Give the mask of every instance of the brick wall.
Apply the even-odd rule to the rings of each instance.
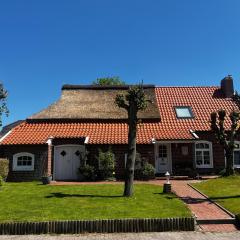
[[[179,169],[185,166],[186,167],[194,167],[195,164],[194,159],[195,152],[194,151],[194,144],[188,143],[180,143],[176,144],[174,143],[172,144],[171,145],[172,151],[172,155],[173,173],[178,173],[179,175]],[[223,169],[224,169],[225,165],[224,149],[223,146],[218,143],[214,134],[209,132],[197,132],[198,137],[199,135],[199,140],[203,140],[208,141],[212,143],[213,157],[213,168],[198,168],[197,171],[201,174],[217,173]],[[188,146],[189,152],[188,156],[184,156],[181,151],[182,146]]]
[[[180,172],[185,168],[193,168],[193,159],[194,154],[193,149],[193,144],[191,143],[173,143],[171,144],[172,160],[172,170],[174,174],[181,175],[185,173]],[[182,152],[182,148],[187,148],[187,153],[185,156]]]
[[[10,160],[10,170],[8,180],[11,181],[24,181],[40,179],[43,171],[43,163],[47,164],[48,150],[48,145],[17,145],[15,146],[4,146],[3,151],[4,155]],[[100,148],[104,151],[108,150],[109,146],[111,146],[112,150],[115,154],[116,158],[116,178],[123,178],[124,174],[125,161],[125,153],[127,153],[127,144],[117,145],[85,145],[89,153],[89,163],[97,167],[98,165],[96,158],[98,154],[98,149]],[[176,173],[179,168],[186,167],[194,167],[194,144],[188,143],[171,143],[172,155],[172,161],[173,173]],[[213,150],[213,161],[214,169],[198,169],[198,173],[217,173],[224,168],[225,164],[224,154],[224,150],[222,146],[216,141],[214,134],[207,132],[199,132],[197,133],[200,138],[200,140],[204,140],[212,142]],[[12,171],[12,161],[13,155],[20,152],[27,152],[31,153],[35,155],[35,160],[34,171]],[[138,152],[152,164],[155,166],[154,145],[150,144],[148,145],[137,145],[137,152]],[[57,140],[53,141],[53,145],[67,144],[83,144],[82,138],[77,140],[64,140],[64,142]],[[183,156],[182,152],[182,147],[188,147],[188,154]],[[52,159],[54,154],[52,151]],[[53,167],[53,160],[52,165]]]
[[[43,170],[43,164],[47,164],[47,154],[48,146],[46,145],[16,145],[12,146],[5,146],[4,149],[4,156],[8,158],[9,160],[9,174],[7,180],[10,181],[26,181],[37,180],[41,178]],[[34,154],[35,158],[34,165],[34,171],[13,171],[12,169],[13,159],[13,155],[21,152],[26,152]]]
[[[204,140],[212,142],[213,156],[213,169],[199,169],[199,172],[203,173],[208,172],[206,173],[211,172],[217,173],[220,171],[225,168],[225,164],[224,149],[217,141],[215,136],[213,133],[205,132],[198,132],[197,135],[199,136],[201,140]]]
[[[122,179],[124,175],[125,161],[125,153],[127,153],[127,145],[110,145],[113,152],[114,152],[116,159],[116,167],[115,171],[117,179]],[[137,150],[141,155],[141,157],[143,157],[147,159],[149,163],[153,164],[153,166],[155,165],[154,156],[154,145],[150,144],[148,145],[137,145]],[[89,153],[88,157],[89,161],[89,163],[95,165],[97,168],[97,164],[96,157],[98,154],[98,150],[99,148],[103,150],[103,151],[107,151],[109,147],[108,145],[87,145],[87,149]]]

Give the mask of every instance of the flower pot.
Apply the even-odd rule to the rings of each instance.
[[[46,185],[46,184],[50,184],[50,183],[52,180],[52,176],[42,176],[42,178],[41,179],[43,184]]]

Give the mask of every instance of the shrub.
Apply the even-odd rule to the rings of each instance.
[[[103,152],[100,148],[99,150],[99,154],[97,158],[99,165],[98,172],[97,170],[98,179],[102,180],[106,180],[114,177],[114,170],[115,156],[111,149],[109,147],[109,150],[105,152]]]
[[[2,177],[0,175],[0,190],[1,188],[2,187],[4,182]]]
[[[146,158],[143,157],[142,158],[140,153],[136,153],[135,168],[134,178],[137,180],[147,180],[154,179],[155,177],[155,169],[153,165],[149,163],[148,162]]]
[[[146,162],[143,166],[142,169],[142,178],[143,180],[147,180],[154,179],[155,177],[155,169],[153,165],[149,163]]]
[[[95,170],[93,166],[86,164],[85,166],[81,166],[79,169],[80,179],[82,181],[94,181],[96,177],[95,172]]]
[[[9,161],[6,159],[0,159],[0,176],[4,179],[2,180],[6,180],[7,176],[8,176],[9,168]]]

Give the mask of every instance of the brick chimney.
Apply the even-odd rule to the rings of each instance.
[[[233,96],[234,92],[233,79],[231,75],[229,75],[227,76],[221,80],[221,89],[223,92],[225,97],[227,98],[231,98]]]

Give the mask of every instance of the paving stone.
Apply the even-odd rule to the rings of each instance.
[[[189,186],[188,185],[189,182],[198,182],[196,181],[178,180],[174,180],[170,182],[172,183],[172,189],[176,194],[178,196],[184,201],[192,212],[196,217],[198,219],[227,219],[232,217],[216,205],[207,199],[195,190]],[[237,231],[236,225],[232,224],[209,224],[207,225],[201,225],[200,228],[202,231],[219,232],[226,232]],[[152,181],[153,184],[163,185],[164,180],[159,180],[157,181]]]

